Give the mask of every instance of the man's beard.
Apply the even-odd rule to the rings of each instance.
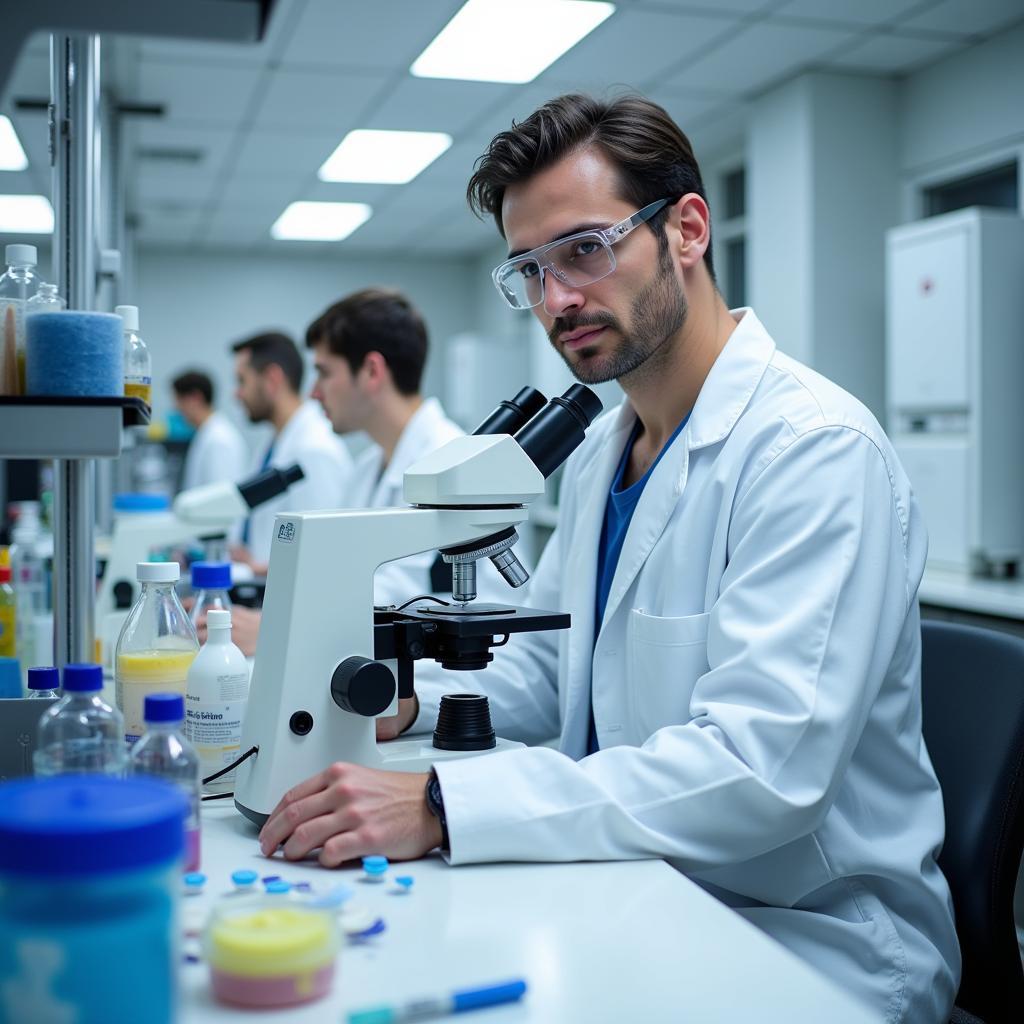
[[[631,308],[632,330],[627,333],[618,319],[609,313],[584,314],[577,317],[556,318],[549,332],[549,339],[557,346],[557,337],[580,327],[604,327],[616,331],[621,337],[619,344],[602,359],[596,358],[600,343],[592,348],[585,347],[576,351],[574,361],[570,353],[562,351],[562,357],[577,380],[585,384],[597,384],[612,380],[620,380],[638,370],[674,336],[685,324],[688,312],[686,299],[673,273],[667,252],[660,259],[656,277],[636,295]]]

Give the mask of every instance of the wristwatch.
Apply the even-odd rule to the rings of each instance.
[[[442,832],[442,841],[441,848],[446,852],[450,852],[450,844],[442,792],[438,777],[435,770],[431,769],[425,789],[425,798],[428,809],[439,821]]]

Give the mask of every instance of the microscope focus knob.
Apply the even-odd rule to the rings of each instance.
[[[332,697],[336,704],[344,710],[366,717],[372,717],[380,714],[388,708],[396,694],[396,680],[390,669],[381,662],[358,656],[351,656],[339,664],[332,675],[331,686]]]

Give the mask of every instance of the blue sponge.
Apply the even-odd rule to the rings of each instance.
[[[106,313],[71,311],[33,313],[26,318],[26,391],[28,395],[45,396],[115,396],[123,394],[123,322],[120,316]]]

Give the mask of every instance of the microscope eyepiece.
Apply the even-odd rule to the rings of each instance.
[[[603,409],[603,405],[595,393],[583,385],[573,384],[562,396],[551,399],[544,408],[513,436],[546,479],[567,458],[584,439],[586,429]]]
[[[238,484],[238,490],[249,507],[253,508],[283,493],[293,484],[304,478],[302,466],[296,463],[283,469],[270,468]]]
[[[502,401],[496,409],[473,431],[473,435],[504,434],[514,434],[544,407],[546,402],[544,395],[535,389],[527,386],[523,388],[510,400]]]

